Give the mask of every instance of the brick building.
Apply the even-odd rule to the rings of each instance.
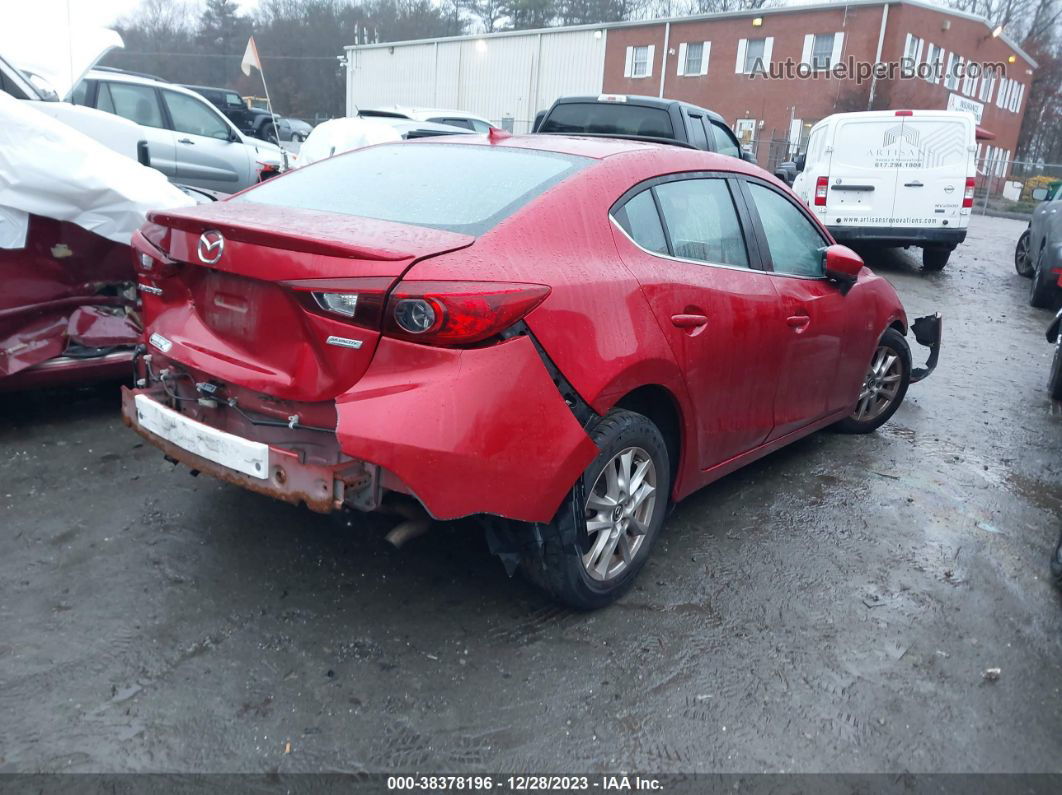
[[[742,139],[755,150],[760,164],[769,167],[798,149],[814,122],[834,112],[874,109],[955,108],[973,112],[983,133],[979,154],[990,172],[1003,176],[1014,153],[1036,61],[980,17],[911,0],[856,0],[846,3],[803,5],[691,17],[347,47],[347,109],[392,104],[463,108],[526,132],[535,114],[561,95],[607,93],[664,96],[693,102],[721,113]],[[830,71],[838,64],[859,67],[869,70],[874,63],[895,64],[892,74],[840,79]],[[1004,75],[975,74],[970,64],[1000,63],[1005,67]],[[894,72],[905,56],[927,76],[900,76]],[[762,76],[761,66],[776,76]]]

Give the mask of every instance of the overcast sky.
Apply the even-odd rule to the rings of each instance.
[[[22,22],[26,24],[40,24],[42,20],[66,20],[68,15],[74,25],[110,26],[121,17],[130,13],[137,8],[140,0],[4,0],[0,5],[5,5],[5,24]],[[237,0],[241,11],[248,12],[257,5],[258,0]]]

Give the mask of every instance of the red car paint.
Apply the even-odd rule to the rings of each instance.
[[[135,316],[135,302],[130,290],[134,278],[129,246],[113,242],[72,224],[31,215],[25,248],[0,249],[0,382],[0,391],[85,382],[125,376],[129,373],[133,347],[141,340],[141,330]]]
[[[147,337],[163,335],[165,351],[156,346],[142,367],[143,387],[126,395],[125,420],[149,440],[161,441],[138,423],[133,394],[148,394],[207,424],[232,429],[223,400],[198,400],[192,385],[204,381],[274,422],[295,416],[292,430],[246,426],[241,434],[270,444],[270,464],[312,456],[314,443],[296,426],[335,419],[333,464],[366,462],[380,471],[376,487],[414,494],[436,519],[486,513],[533,522],[547,522],[597,451],[557,385],[571,384],[577,401],[601,415],[633,392],[650,388],[677,412],[681,451],[671,496],[676,499],[791,441],[850,414],[877,339],[891,324],[906,333],[908,320],[892,287],[865,268],[850,289],[826,280],[688,263],[649,254],[631,242],[608,215],[615,201],[636,184],[664,174],[705,171],[755,178],[793,196],[782,183],[738,159],[669,146],[597,139],[530,136],[405,144],[400,146],[453,145],[542,150],[594,158],[595,162],[548,189],[479,237],[363,218],[227,201],[153,216],[132,244],[157,260],[138,280],[163,295],[143,295]],[[328,335],[351,336],[353,325],[315,308],[305,297],[315,278],[323,287],[367,278],[381,296],[398,284],[481,282],[548,286],[548,294],[523,320],[530,335],[493,338],[462,348],[417,344],[358,326],[356,351],[321,344]],[[219,262],[205,267],[196,251],[201,233],[221,231],[226,245]],[[259,489],[294,500],[286,474]],[[189,464],[226,477],[225,469],[167,450]],[[342,506],[345,497],[309,504],[320,511]],[[359,507],[378,503],[363,494]],[[354,485],[337,485],[345,496]]]

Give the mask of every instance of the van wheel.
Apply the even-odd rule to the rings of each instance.
[[[952,249],[944,248],[923,248],[922,253],[922,257],[923,269],[927,271],[939,271],[943,269],[949,260]]]
[[[1058,291],[1057,283],[1054,276],[1050,272],[1046,263],[1046,247],[1041,247],[1034,266],[1030,285],[1029,304],[1034,307],[1041,308],[1048,308],[1052,306],[1057,297]]]
[[[878,428],[890,419],[904,399],[910,382],[911,366],[911,356],[909,347],[903,335],[895,329],[889,328],[882,336],[872,357],[852,413],[834,426],[836,430],[847,433],[868,433]]]
[[[666,444],[658,428],[645,416],[619,408],[608,413],[590,433],[600,451],[544,533],[542,549],[526,554],[521,564],[528,578],[563,603],[580,610],[593,610],[610,604],[629,588],[646,561],[664,522],[670,488],[670,466]]]

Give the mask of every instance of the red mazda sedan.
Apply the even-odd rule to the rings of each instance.
[[[911,331],[931,351],[926,368],[912,369],[907,319],[895,291],[828,233],[782,182],[737,159],[662,144],[542,135],[483,139],[459,137],[382,145],[351,152],[287,174],[213,205],[155,214],[134,240],[147,343],[137,362],[137,388],[124,392],[126,422],[177,462],[252,490],[322,511],[378,509],[389,500],[417,502],[436,520],[482,515],[492,550],[560,600],[582,609],[603,606],[625,591],[644,564],[664,521],[667,504],[784,445],[829,425],[854,433],[875,430],[895,412],[910,384],[935,365],[941,335],[938,315],[920,319]]]

